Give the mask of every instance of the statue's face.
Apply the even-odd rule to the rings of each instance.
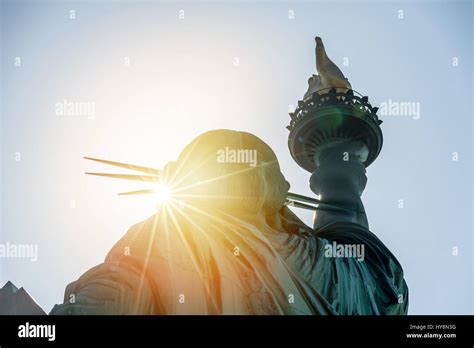
[[[186,194],[192,197],[193,203],[202,206],[218,207],[222,209],[243,210],[254,213],[264,212],[268,214],[275,213],[283,206],[290,186],[282,174],[275,154],[267,144],[257,137],[249,133],[226,130],[215,130],[203,134],[187,145],[179,157],[174,169],[175,173],[170,175],[177,178],[181,186],[187,187]]]

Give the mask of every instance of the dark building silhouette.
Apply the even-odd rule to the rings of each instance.
[[[19,290],[10,280],[0,289],[0,315],[47,315],[44,311],[22,286]]]

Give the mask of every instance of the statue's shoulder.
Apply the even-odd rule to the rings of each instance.
[[[129,228],[123,238],[128,238],[136,236],[141,234],[149,230],[156,224],[157,215],[155,214],[148,218],[134,224],[130,227]]]
[[[156,227],[156,214],[146,219],[132,225],[122,237],[116,242],[107,255],[105,259],[106,262],[109,262],[118,258],[121,259],[123,255],[127,255],[132,253],[132,249],[140,245],[145,241],[149,241],[149,235]]]
[[[136,223],[129,227],[126,233],[126,235],[132,235],[138,233],[144,229],[149,219],[147,219]]]
[[[287,233],[292,234],[301,234],[306,233],[313,234],[314,230],[303,222],[297,215],[286,206],[284,206],[279,212],[283,227],[284,227]]]

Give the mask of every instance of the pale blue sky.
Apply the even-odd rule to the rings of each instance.
[[[368,96],[374,106],[388,101],[420,103],[421,117],[416,120],[408,116],[383,116],[384,147],[377,161],[368,168],[368,185],[363,197],[372,231],[381,238],[402,264],[410,292],[410,314],[473,314],[472,127],[472,34],[473,4],[468,1],[442,1],[240,2],[222,3],[98,1],[2,1],[1,14],[1,148],[1,242],[39,244],[38,262],[21,259],[0,259],[0,284],[9,280],[27,289],[46,311],[62,300],[65,286],[104,258],[106,253],[131,225],[153,213],[153,205],[140,198],[117,197],[115,193],[143,186],[84,176],[83,171],[104,168],[81,160],[86,155],[159,167],[172,160],[191,139],[208,129],[225,128],[250,131],[265,140],[275,151],[294,192],[311,195],[308,185],[309,174],[295,164],[287,149],[288,108],[305,94],[307,77],[314,72],[314,35],[323,37],[329,56],[340,66],[356,90]],[[93,117],[56,115],[55,104],[64,100],[96,104]],[[310,225],[310,213],[296,211]],[[459,153],[459,161],[452,161],[453,152]],[[15,66],[15,57],[21,57],[21,66]],[[458,247],[459,255],[453,256],[453,247]],[[348,57],[349,66],[343,66],[344,57]],[[289,18],[289,10],[294,11],[294,19]],[[405,207],[397,208],[401,198]],[[184,20],[178,17],[184,9]],[[459,64],[453,67],[454,56]],[[74,9],[75,19],[69,17]]]

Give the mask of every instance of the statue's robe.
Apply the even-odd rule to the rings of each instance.
[[[258,229],[246,222],[234,222],[240,227],[221,230],[222,226],[203,230],[189,223],[176,230],[170,227],[180,219],[174,216],[163,223],[157,214],[133,226],[111,250],[103,263],[89,270],[76,281],[67,286],[63,303],[54,307],[50,314],[285,314],[349,315],[354,314],[406,314],[408,306],[408,291],[401,266],[394,256],[374,234],[360,225],[349,222],[333,222],[315,231],[298,219],[286,206],[278,214],[278,229],[270,222],[266,228]],[[364,244],[365,257],[363,261],[353,257],[325,257],[325,246],[334,242],[341,244]]]

